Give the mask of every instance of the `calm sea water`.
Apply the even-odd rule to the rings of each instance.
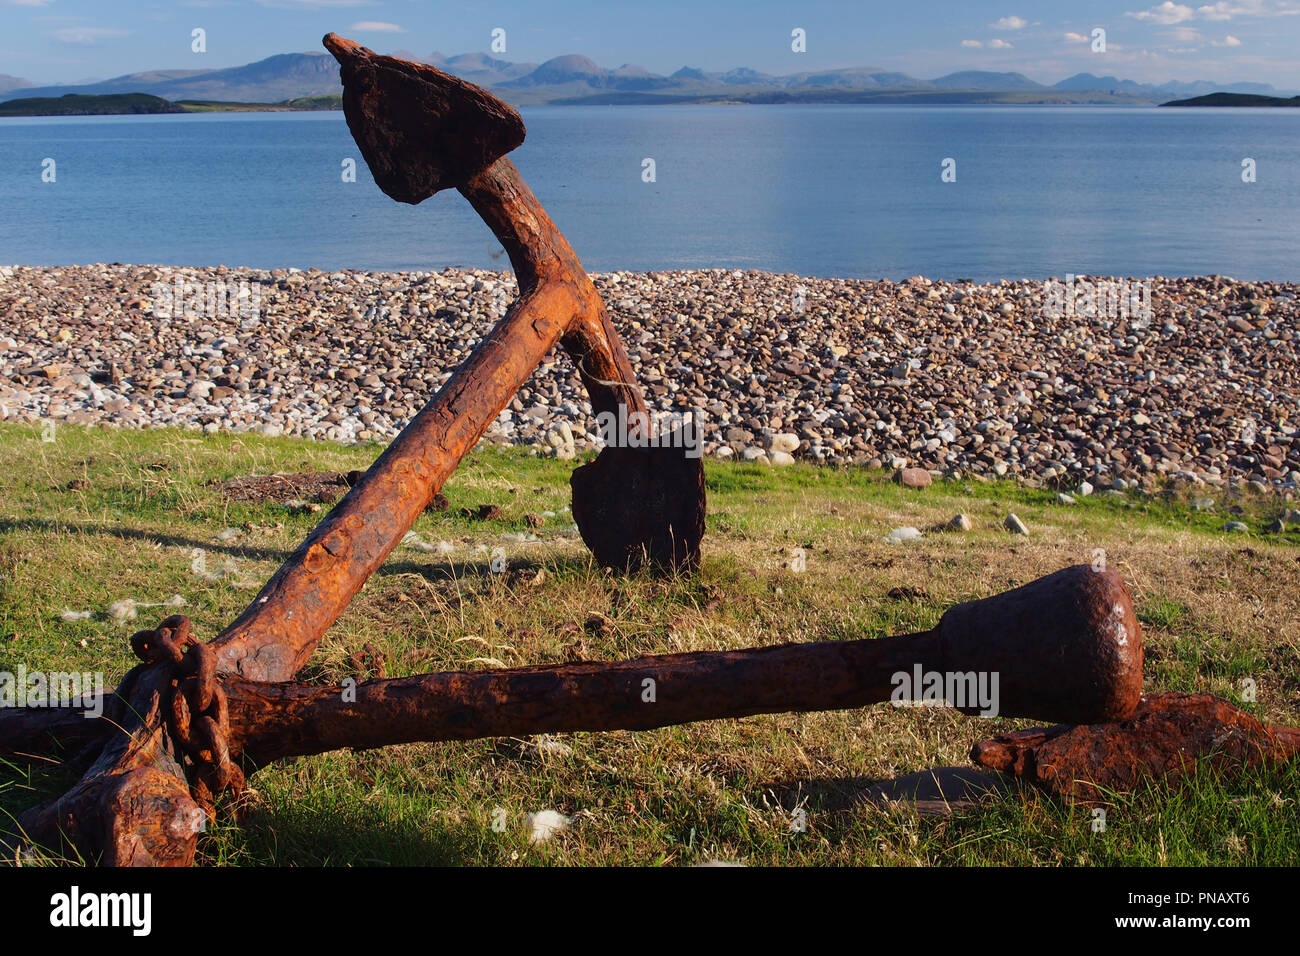
[[[814,106],[739,107],[553,107],[524,110],[529,138],[511,157],[590,270],[734,267],[823,276],[976,278],[1224,273],[1245,279],[1300,280],[1300,110],[1188,110],[1109,108]],[[165,264],[427,270],[449,265],[508,268],[499,246],[458,194],[447,191],[416,207],[393,203],[375,187],[339,113],[0,119],[0,263],[44,265],[111,261]],[[357,182],[343,183],[341,161],[357,159]],[[941,182],[943,159],[956,159],[957,182]],[[41,182],[42,160],[55,159],[56,183]],[[1243,183],[1241,161],[1256,161],[1257,182]],[[654,159],[656,182],[642,181],[644,158]]]

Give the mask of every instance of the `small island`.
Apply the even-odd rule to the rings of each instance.
[[[60,97],[38,97],[14,99],[0,104],[0,116],[65,116],[187,113],[184,108],[165,99],[148,94],[138,93],[91,95],[70,93]]]
[[[1166,102],[1160,105],[1170,107],[1300,107],[1300,96],[1286,98],[1255,94],[1247,94],[1220,92],[1213,93],[1191,98]]]
[[[127,93],[96,95],[71,93],[60,97],[33,97],[0,102],[0,117],[31,116],[66,116],[237,112],[342,110],[341,95],[321,95],[293,98],[274,103],[257,103],[210,100],[170,100],[144,93]]]

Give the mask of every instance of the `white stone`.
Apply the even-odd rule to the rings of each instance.
[[[791,433],[779,433],[773,436],[769,447],[771,451],[790,454],[797,450],[801,444],[801,440],[798,435]]]

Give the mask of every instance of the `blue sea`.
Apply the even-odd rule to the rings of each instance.
[[[591,271],[724,267],[840,277],[1041,278],[1068,274],[1149,276],[1221,273],[1244,279],[1300,280],[1300,110],[841,105],[542,107],[523,110],[528,140],[510,156]],[[0,119],[0,264],[46,265],[103,262],[425,271],[450,266],[509,268],[491,233],[454,190],[412,207],[391,201],[374,184],[339,112]],[[348,158],[356,162],[356,182],[343,181]],[[44,160],[53,159],[54,182],[43,182]],[[1242,181],[1246,159],[1253,160],[1255,182]],[[956,180],[943,182],[946,159]]]

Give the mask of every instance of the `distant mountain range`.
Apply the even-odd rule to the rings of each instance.
[[[0,93],[4,93],[13,90],[20,90],[32,87],[31,83],[23,79],[5,74],[0,73]]]
[[[1264,95],[1292,94],[1261,83],[1172,82],[1156,85],[1081,72],[1049,87],[1015,72],[962,71],[927,80],[870,66],[776,76],[741,67],[723,73],[685,67],[666,77],[629,63],[611,70],[578,53],[557,57],[540,64],[515,63],[476,53],[447,56],[436,52],[424,58],[401,50],[394,55],[422,61],[486,87],[516,106],[548,103],[793,102],[916,102],[1115,103],[1148,104],[1218,92]],[[336,61],[326,53],[279,54],[244,66],[215,70],[161,70],[131,74],[93,83],[37,87],[19,78],[0,74],[0,101],[21,97],[59,97],[69,94],[145,93],[167,99],[263,103],[339,94],[341,89]]]

